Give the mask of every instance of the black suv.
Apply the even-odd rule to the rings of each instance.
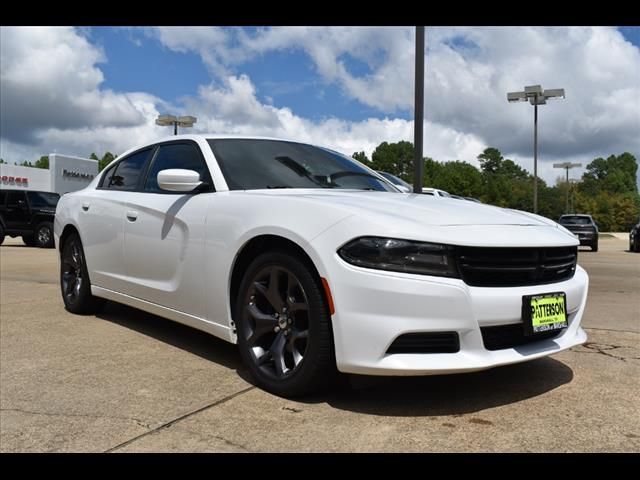
[[[60,197],[57,193],[36,191],[8,190],[2,189],[0,193],[0,244],[2,244],[6,234],[12,237],[21,236],[25,244],[29,246],[36,246],[44,248],[50,248],[54,247],[53,226],[56,206]]]
[[[634,226],[630,232],[629,237],[629,252],[640,252],[640,218],[638,223]]]
[[[580,245],[586,245],[591,247],[592,251],[597,252],[598,250],[598,228],[596,223],[590,215],[582,214],[572,214],[570,215],[562,215],[558,222],[577,236],[580,241]]]

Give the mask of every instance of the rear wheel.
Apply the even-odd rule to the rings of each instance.
[[[34,233],[34,237],[35,245],[41,248],[52,248],[54,245],[53,228],[53,224],[50,222],[41,222],[36,228]]]
[[[61,258],[60,277],[61,292],[66,309],[73,313],[80,314],[89,314],[94,313],[100,309],[104,304],[105,300],[92,295],[89,277],[81,241],[77,233],[71,233],[64,242]]]
[[[336,373],[329,313],[319,279],[302,260],[285,252],[268,252],[257,257],[247,270],[241,283],[235,309],[234,318],[237,326],[238,342],[241,356],[256,384],[262,388],[275,394],[287,397],[306,394],[326,386]]]
[[[598,250],[598,241],[594,242],[591,246],[591,248],[593,252],[597,252]]]

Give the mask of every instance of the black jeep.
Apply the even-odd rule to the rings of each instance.
[[[56,206],[60,197],[57,193],[36,191],[12,190],[1,189],[0,194],[0,244],[2,244],[6,234],[12,237],[21,236],[25,244],[29,246],[36,246],[44,248],[50,248],[54,247],[53,224]]]

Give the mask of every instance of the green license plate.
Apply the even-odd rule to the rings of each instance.
[[[566,310],[566,295],[563,291],[543,294],[523,296],[522,311],[522,316],[525,335],[532,335],[567,328],[568,324]]]

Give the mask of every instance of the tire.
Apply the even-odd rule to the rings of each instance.
[[[36,246],[35,240],[33,236],[34,235],[24,235],[21,237],[26,246],[27,245],[31,247]]]
[[[300,258],[284,251],[272,251],[258,256],[248,267],[241,282],[234,310],[234,320],[237,328],[238,342],[241,357],[256,385],[270,392],[283,397],[296,397],[326,388],[337,376],[330,316],[319,277]]]
[[[3,227],[1,223],[0,224],[0,245],[2,245],[4,241],[5,237],[4,227]]]
[[[77,233],[72,233],[66,239],[62,248],[60,266],[60,284],[62,296],[66,309],[72,313],[79,314],[93,314],[100,310],[105,304],[105,300],[91,295],[91,286],[81,241]]]
[[[42,222],[38,224],[34,232],[33,238],[36,246],[40,248],[53,248],[54,246],[53,224],[50,222]]]
[[[597,252],[598,250],[598,243],[597,241],[591,245],[591,248],[593,252]]]

